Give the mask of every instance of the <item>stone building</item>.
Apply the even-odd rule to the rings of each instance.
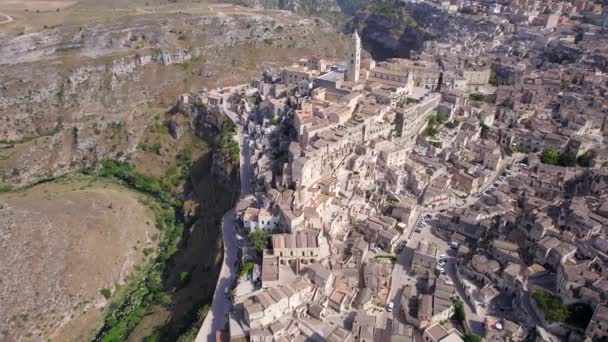
[[[605,338],[608,334],[608,306],[604,305],[598,305],[595,310],[591,320],[585,331],[585,336],[593,341],[597,340],[601,340],[601,338]]]
[[[437,248],[435,245],[431,244],[421,241],[420,240],[414,254],[412,261],[412,268],[417,270],[424,271],[424,270],[433,271],[437,264]]]
[[[319,255],[318,232],[312,231],[300,231],[293,234],[274,234],[272,237],[273,255],[279,258],[279,262],[282,264],[291,264],[295,261],[305,263],[311,263],[316,261]]]

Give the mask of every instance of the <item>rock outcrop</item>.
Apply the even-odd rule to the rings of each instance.
[[[24,34],[5,32],[0,34],[0,123],[0,184],[23,185],[42,179],[96,166],[97,161],[108,158],[125,159],[136,150],[144,130],[151,118],[167,110],[175,97],[186,91],[242,82],[257,73],[267,61],[287,65],[313,50],[326,49],[330,56],[341,53],[336,43],[337,32],[325,21],[307,19],[286,11],[264,12],[244,9],[219,16],[211,15],[201,16],[178,13],[163,16],[145,15],[118,19],[109,23],[78,27],[68,26]],[[320,36],[327,42],[311,38]]]

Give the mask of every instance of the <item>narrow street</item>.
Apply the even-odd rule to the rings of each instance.
[[[231,306],[231,299],[227,293],[234,282],[238,267],[238,261],[237,254],[238,248],[234,220],[234,209],[232,209],[223,216],[222,223],[222,230],[224,246],[224,254],[222,266],[214,294],[211,308],[206,317],[195,339],[196,342],[216,341],[216,331],[224,329]],[[246,143],[246,133],[242,131],[240,120],[239,116],[228,106],[228,97],[241,86],[230,89],[232,90],[223,96],[223,111],[233,122],[237,127],[237,136],[240,153],[240,199],[251,192],[251,187],[249,155],[249,149]]]

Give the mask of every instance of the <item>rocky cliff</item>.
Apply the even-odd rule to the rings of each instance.
[[[365,49],[369,51],[375,59],[380,60],[393,57],[408,57],[411,51],[417,51],[421,50],[425,41],[434,37],[416,16],[426,19],[423,11],[432,11],[432,7],[420,7],[416,5],[409,5],[402,1],[396,0],[278,0],[235,0],[239,3],[250,7],[288,10],[293,12],[322,17],[337,23],[348,33],[356,30],[360,33]]]
[[[198,15],[175,13],[159,16],[151,14],[125,18],[108,23],[81,27],[69,26],[29,33],[10,31],[0,32],[0,123],[0,184],[24,185],[45,177],[55,176],[96,165],[97,161],[108,158],[118,159],[127,157],[137,149],[143,131],[151,119],[166,111],[178,95],[191,90],[240,83],[252,78],[268,63],[287,64],[315,51],[329,56],[342,55],[339,36],[327,21],[306,19],[285,11],[255,11],[240,8],[221,15]]]
[[[358,10],[347,25],[347,30],[352,31],[356,30],[360,33],[364,47],[369,51],[376,60],[381,60],[394,57],[408,57],[412,51],[420,51],[425,41],[430,40],[433,36],[416,16],[418,12],[414,6],[397,0],[378,0],[367,5]]]
[[[236,2],[246,6],[257,8],[276,9],[287,10],[301,14],[321,17],[336,23],[342,23],[355,13],[363,6],[371,2],[371,0],[235,0]]]

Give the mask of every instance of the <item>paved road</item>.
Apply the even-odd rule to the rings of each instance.
[[[224,289],[231,288],[237,273],[237,265],[238,261],[237,256],[238,247],[234,222],[234,209],[230,209],[224,216],[222,220],[222,229],[224,245],[224,253],[223,262],[213,298],[211,309],[207,315],[196,337],[195,342],[216,341],[215,331],[224,329],[231,306],[231,300],[226,294]],[[237,125],[237,136],[240,149],[240,180],[241,186],[240,193],[241,197],[251,193],[251,178],[249,158],[249,149],[246,143],[246,134],[242,130],[239,116],[231,109],[227,102],[228,98],[236,89],[234,87],[231,92],[224,94],[224,104],[223,108],[224,112]]]

